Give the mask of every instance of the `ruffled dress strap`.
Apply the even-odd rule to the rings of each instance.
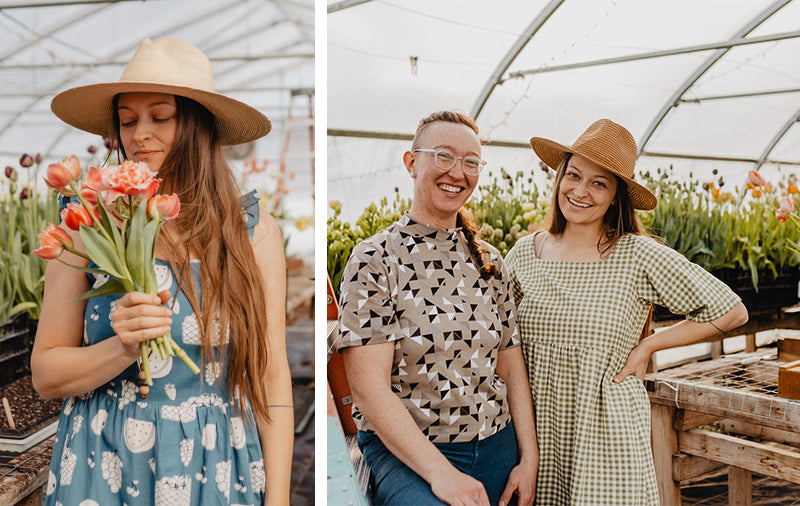
[[[253,190],[241,196],[240,199],[242,206],[243,217],[250,237],[252,239],[256,225],[260,222],[260,207],[259,203],[260,199],[256,190]]]

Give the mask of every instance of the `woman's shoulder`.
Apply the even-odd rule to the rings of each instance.
[[[283,245],[282,231],[276,219],[272,216],[270,212],[260,207],[255,211],[256,221],[252,228],[252,242],[254,246],[265,241],[272,244],[278,244]]]
[[[379,231],[373,235],[361,241],[354,246],[351,254],[351,258],[355,258],[366,255],[377,253],[381,256],[388,250],[392,249],[393,245],[397,240],[397,223],[394,223]]]
[[[536,248],[535,246],[543,239],[546,232],[540,231],[535,231],[537,232],[530,233],[518,239],[509,252],[507,256],[518,255],[523,255],[534,254]]]
[[[631,247],[640,250],[651,251],[662,250],[672,250],[661,241],[654,237],[645,234],[627,233],[618,239],[618,244],[623,247]]]

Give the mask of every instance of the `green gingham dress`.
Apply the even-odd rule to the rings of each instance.
[[[707,322],[722,316],[735,306],[739,299],[725,284],[675,251],[645,236],[629,234],[621,237],[608,257],[601,261],[583,263],[536,259],[533,235],[521,239],[507,255],[506,260],[518,309],[518,319],[535,407],[540,459],[537,487],[537,506],[574,504],[597,505],[659,505],[659,500],[650,443],[650,406],[643,384],[636,376],[630,376],[618,385],[611,380],[623,367],[631,350],[637,345],[651,303],[662,305],[697,322]]]

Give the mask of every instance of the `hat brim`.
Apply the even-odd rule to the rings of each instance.
[[[607,162],[598,159],[590,154],[582,152],[563,145],[548,139],[537,137],[530,138],[530,144],[534,151],[540,159],[552,169],[556,171],[567,153],[576,154],[585,158],[614,174],[626,183],[627,189],[634,208],[642,210],[651,210],[655,208],[657,204],[657,199],[653,193],[648,189],[627,176],[623,175],[609,167]]]
[[[113,138],[116,133],[112,121],[112,99],[116,94],[131,92],[146,92],[172,94],[192,99],[207,108],[214,116],[217,130],[221,144],[230,145],[246,143],[264,136],[271,130],[271,124],[268,118],[257,110],[244,103],[217,93],[186,87],[148,82],[120,82],[94,84],[73,88],[60,93],[51,101],[51,110],[61,119],[72,126],[91,133]]]

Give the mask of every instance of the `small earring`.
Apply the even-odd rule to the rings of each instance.
[[[416,178],[416,174],[415,171],[411,171],[410,174],[412,178]]]

